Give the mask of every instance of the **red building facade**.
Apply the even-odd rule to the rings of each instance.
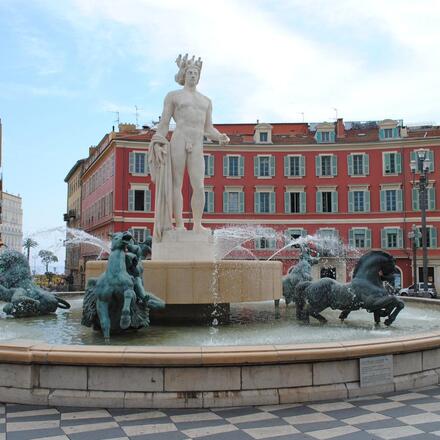
[[[372,249],[383,249],[395,255],[401,274],[398,283],[406,286],[412,282],[412,249],[408,234],[414,225],[420,228],[421,220],[418,198],[418,175],[411,172],[410,163],[417,149],[426,149],[431,162],[429,175],[427,216],[429,255],[429,280],[440,282],[440,249],[437,244],[437,231],[440,225],[439,207],[440,203],[436,189],[440,176],[440,128],[431,126],[407,128],[401,121],[388,120],[364,123],[344,122],[340,119],[334,123],[217,124],[216,128],[230,137],[230,144],[222,147],[209,141],[205,142],[205,188],[206,198],[204,224],[214,229],[232,225],[260,225],[278,232],[278,239],[270,236],[246,244],[258,258],[266,258],[284,245],[283,236],[317,235],[321,237],[337,239],[363,252]],[[82,181],[81,225],[88,233],[107,239],[107,233],[131,229],[137,239],[142,240],[153,229],[154,188],[148,172],[147,153],[153,129],[138,130],[132,125],[126,124],[103,138],[99,145],[90,149],[89,158],[85,160]],[[191,190],[187,175],[183,183],[184,217],[188,219],[187,228],[191,228],[190,196]],[[339,265],[338,258],[328,258],[326,264],[335,271],[338,279],[345,280],[350,269]],[[84,246],[82,263],[97,256],[97,249]],[[288,267],[295,256],[295,251],[286,251],[278,255]],[[420,247],[416,256],[420,268],[422,251]]]

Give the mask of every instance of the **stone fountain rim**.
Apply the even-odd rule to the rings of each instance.
[[[303,344],[232,346],[211,346],[207,347],[195,346],[174,347],[170,346],[126,346],[64,345],[41,343],[36,341],[19,339],[0,343],[0,360],[4,363],[71,365],[117,366],[140,366],[145,367],[176,366],[193,367],[247,365],[269,365],[274,364],[316,362],[333,360],[352,359],[371,356],[402,353],[434,349],[440,347],[440,331],[392,338],[371,339],[367,340]],[[433,305],[440,308],[440,301],[420,298],[405,298],[405,301]]]

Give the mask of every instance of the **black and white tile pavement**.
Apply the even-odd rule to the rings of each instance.
[[[288,440],[385,440],[398,439],[421,440],[440,439],[440,385],[409,392],[401,392],[340,401],[334,401],[304,404],[291,404],[251,407],[204,409],[179,409],[157,410],[123,409],[91,409],[62,407],[52,408],[28,405],[0,404],[0,440],[31,440],[35,439],[58,440],[222,440],[256,440],[265,439]]]

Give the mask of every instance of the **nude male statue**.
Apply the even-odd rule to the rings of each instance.
[[[209,232],[209,229],[202,227],[202,215],[205,201],[204,186],[204,172],[205,168],[203,152],[203,140],[205,136],[223,145],[229,142],[228,136],[219,132],[212,124],[212,105],[209,99],[197,91],[196,87],[198,83],[202,66],[202,60],[188,59],[187,53],[183,58],[180,54],[176,61],[179,70],[175,77],[176,82],[183,85],[182,89],[170,92],[165,98],[163,112],[155,135],[151,138],[150,147],[149,162],[156,170],[156,176],[152,175],[158,185],[157,171],[165,165],[166,161],[170,161],[171,177],[161,181],[162,186],[170,185],[168,195],[165,191],[159,192],[161,198],[170,197],[169,191],[172,193],[172,204],[167,211],[175,220],[175,228],[179,230],[185,230],[182,214],[183,207],[182,186],[185,164],[188,170],[192,191],[191,205],[193,216],[193,230],[197,233]],[[169,144],[166,138],[171,118],[175,120],[176,126]],[[156,216],[161,215],[158,211],[156,202]],[[170,228],[170,221],[168,225],[165,229]],[[159,196],[156,191],[156,201]],[[158,225],[155,220],[155,230]]]

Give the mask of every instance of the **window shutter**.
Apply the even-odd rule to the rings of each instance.
[[[336,213],[337,211],[338,213],[338,193],[336,191],[332,191],[332,212]]]
[[[419,192],[417,188],[413,188],[412,191],[412,208],[415,212],[416,211],[420,209],[419,196]]]
[[[435,188],[433,187],[429,188],[428,189],[428,209],[431,210],[435,210],[436,208],[436,199]]]
[[[395,154],[396,171],[399,175],[402,171],[402,157],[400,152],[397,153],[395,153]]]
[[[321,213],[322,211],[322,193],[321,191],[317,191],[316,196],[316,211],[317,213]]]
[[[435,227],[431,227],[429,228],[430,234],[430,243],[432,248],[436,248],[437,246],[437,230]]]
[[[351,247],[355,247],[354,236],[355,229],[354,231],[354,229],[350,229],[349,232],[349,246]]]
[[[335,133],[333,130],[331,133],[330,131],[329,139],[330,137],[330,142],[333,143],[335,142]]]
[[[239,211],[240,213],[244,213],[244,192],[242,191],[243,192],[239,192]]]
[[[381,232],[381,244],[382,248],[386,248],[388,247],[387,238],[387,231],[386,229],[382,229]]]
[[[319,155],[315,157],[315,162],[316,176],[321,176],[321,155],[320,157]]]
[[[403,248],[403,231],[401,229],[397,229],[397,247],[399,248]]]
[[[229,211],[229,193],[227,192],[223,192],[223,211],[224,213],[228,213]]]
[[[434,171],[434,152],[431,150],[429,150],[428,154],[428,158],[430,161],[430,167],[429,171],[431,172]]]
[[[128,193],[128,210],[130,211],[134,211],[134,190],[129,190]]]
[[[319,132],[317,131],[315,136],[317,143],[321,143],[322,141],[322,136],[321,132]]]
[[[385,211],[386,209],[386,197],[385,190],[381,190],[380,193],[380,209],[381,211]]]
[[[396,190],[396,203],[397,211],[402,211],[403,209],[403,198],[402,189],[398,190]]]
[[[145,174],[150,174],[150,166],[148,160],[148,153],[144,153],[145,155],[144,165],[145,167]]]
[[[386,174],[390,172],[390,153],[384,153],[383,157],[384,159],[384,174]]]
[[[366,229],[365,232],[365,244],[366,248],[370,248],[372,247],[371,238],[371,231],[370,229]]]
[[[368,154],[364,154],[363,157],[363,174],[368,175],[369,175],[369,156]]]
[[[223,159],[223,176],[228,176],[229,174],[229,160],[228,156],[224,156]]]
[[[245,157],[241,156],[239,158],[239,174],[242,178],[244,175],[244,158]]]
[[[289,213],[291,212],[291,208],[290,192],[285,192],[284,195],[284,201],[285,209],[285,213]]]
[[[302,213],[306,213],[306,192],[300,192],[300,212]]]
[[[415,151],[411,151],[410,155],[410,159],[411,161],[415,161],[416,163],[416,171],[418,171],[418,158]]]
[[[290,176],[290,156],[284,156],[284,176],[286,177]]]
[[[349,191],[348,196],[348,208],[349,212],[354,212],[354,193],[353,191]]]
[[[270,211],[271,213],[275,213],[276,203],[276,194],[275,192],[271,192],[270,195]]]
[[[208,170],[209,168],[209,176],[214,176],[214,157],[215,156],[211,155],[209,157]]]
[[[134,152],[130,152],[129,155],[129,173],[134,173],[135,161],[135,154]]]
[[[259,238],[255,239],[255,247],[256,249],[260,249],[261,247],[261,240],[262,239]]]
[[[400,128],[396,127],[394,128],[393,129],[393,138],[398,138],[399,136],[399,129]]]
[[[254,209],[255,213],[259,213],[260,211],[260,201],[259,194],[260,193],[256,192],[254,194]]]
[[[352,176],[353,174],[353,156],[354,155],[350,154],[347,156],[348,170],[348,175]]]
[[[272,177],[275,176],[275,158],[274,156],[270,156],[270,174]]]
[[[259,166],[260,158],[257,156],[255,156],[254,159],[254,176],[257,177],[259,176]]]
[[[368,191],[364,191],[364,212],[369,212],[370,210],[370,192]]]
[[[337,157],[336,155],[332,155],[331,157],[332,171],[332,176],[337,176]]]
[[[384,129],[379,129],[379,139],[382,140],[385,138],[385,134],[383,133],[385,133]]]
[[[151,191],[149,190],[145,190],[144,193],[144,211],[149,212],[151,211]]]
[[[305,158],[304,156],[300,156],[300,176],[304,177],[305,175]]]
[[[213,191],[209,191],[208,194],[208,212],[212,213],[213,211],[214,213],[214,193]]]

